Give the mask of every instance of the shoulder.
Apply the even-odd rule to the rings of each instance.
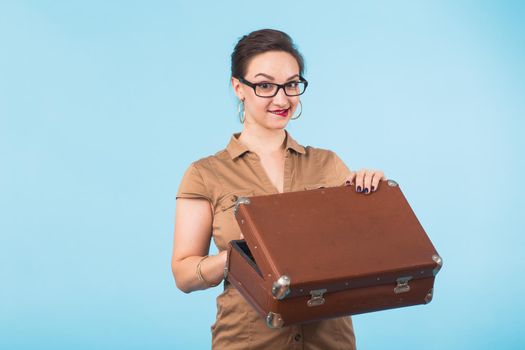
[[[196,169],[197,171],[206,173],[207,172],[214,172],[214,167],[216,163],[221,163],[227,161],[229,156],[226,149],[222,149],[214,154],[203,157],[196,160],[192,162],[190,166]]]
[[[220,151],[215,154],[203,157],[191,162],[187,168],[182,178],[177,195],[177,198],[183,197],[188,198],[205,198],[214,203],[216,195],[216,190],[218,182],[216,169],[217,169],[216,163],[217,159],[221,158],[224,151]]]
[[[210,189],[215,188],[220,182],[221,175],[224,171],[226,169],[230,167],[231,159],[226,149],[222,149],[214,154],[203,157],[191,162],[186,172],[192,175],[191,176],[201,179]]]

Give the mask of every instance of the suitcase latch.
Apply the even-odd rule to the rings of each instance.
[[[410,290],[409,282],[412,278],[412,276],[407,276],[405,277],[400,277],[396,279],[397,284],[395,288],[394,289],[394,293],[397,294],[409,292]]]
[[[311,297],[306,304],[310,307],[319,306],[324,304],[325,302],[323,295],[327,290],[328,289],[317,289],[319,290],[314,290],[310,291]]]

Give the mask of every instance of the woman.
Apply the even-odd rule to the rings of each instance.
[[[242,133],[233,134],[227,147],[213,155],[192,163],[182,179],[177,196],[176,216],[172,268],[177,287],[187,293],[216,286],[222,282],[228,241],[242,236],[233,215],[233,206],[238,196],[260,195],[296,191],[325,186],[355,185],[356,191],[367,195],[376,191],[381,180],[385,180],[381,171],[362,170],[352,173],[334,152],[298,144],[285,129],[290,119],[298,119],[302,110],[299,97],[306,90],[307,82],[303,77],[304,65],[302,57],[287,34],[279,31],[266,29],[253,32],[240,39],[232,53],[231,82],[239,103],[239,116],[243,125]],[[355,340],[351,317],[345,317],[275,329],[268,328],[263,320],[235,289],[225,282],[225,290],[217,299],[217,319],[212,328],[212,348],[220,349],[355,349]],[[217,255],[207,256],[212,236],[219,251]]]

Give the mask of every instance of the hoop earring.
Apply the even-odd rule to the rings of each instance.
[[[293,117],[291,117],[292,120],[296,120],[297,119],[301,116],[302,112],[302,103],[303,102],[299,101],[300,108],[300,112],[297,116]]]
[[[242,124],[244,124],[245,119],[245,115],[244,100],[240,100],[238,104],[237,112],[238,114],[239,119]],[[242,109],[241,107],[242,104]]]

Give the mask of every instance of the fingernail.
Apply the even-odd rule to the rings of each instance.
[[[350,186],[352,183],[350,181],[346,181],[344,185],[346,186]]]
[[[374,191],[375,189],[375,187],[373,186],[371,186],[371,191]]]
[[[361,186],[358,186],[357,188],[357,192],[361,192],[362,191]]]
[[[365,188],[364,191],[365,195],[366,194],[369,192],[368,188]]]

